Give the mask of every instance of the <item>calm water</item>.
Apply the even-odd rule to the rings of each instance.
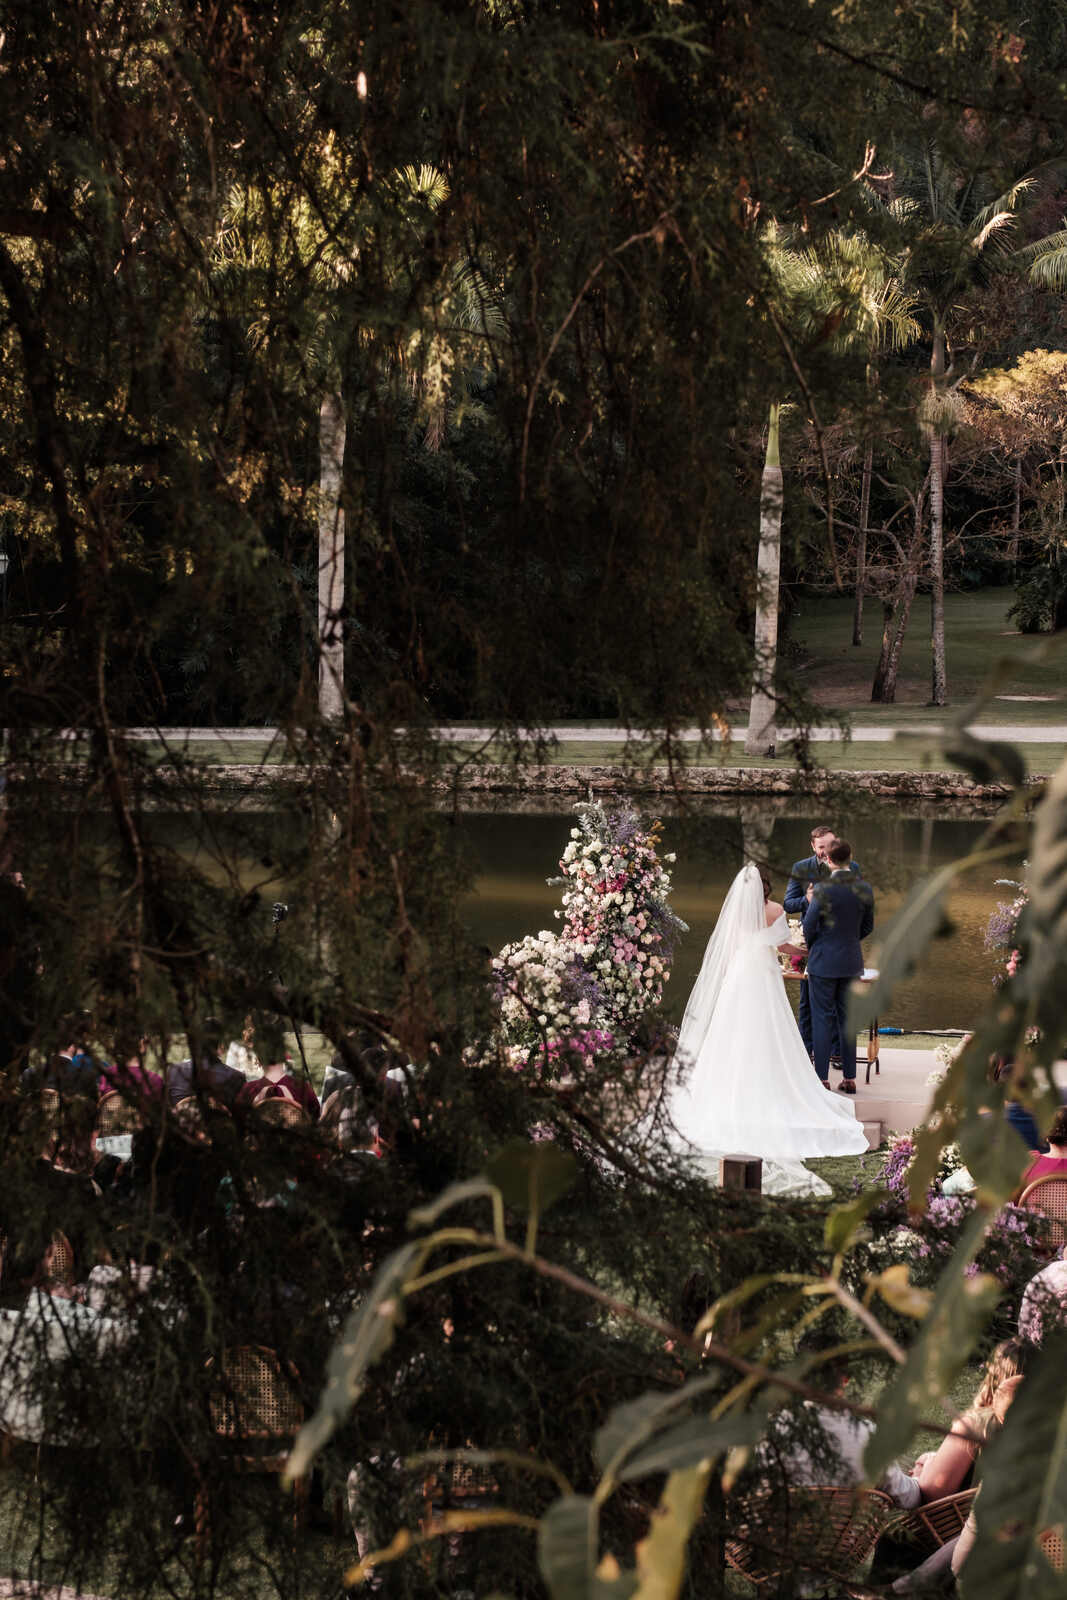
[[[679,1019],[727,889],[743,860],[743,842],[772,863],[775,898],[782,899],[790,863],[810,853],[808,835],[812,822],[827,820],[849,842],[876,895],[876,927],[867,947],[869,965],[877,963],[878,939],[912,883],[974,849],[987,823],[912,816],[890,802],[826,818],[808,802],[804,815],[774,814],[777,801],[745,803],[744,813],[722,814],[720,801],[705,814],[663,819],[664,849],[675,851],[673,907],[692,929],[679,943],[666,1003],[673,1018]],[[494,814],[464,815],[460,826],[479,867],[477,889],[464,908],[476,938],[494,948],[553,924],[561,890],[548,888],[544,880],[554,874],[574,819],[569,814]],[[948,903],[954,931],[929,946],[916,973],[900,984],[881,1023],[910,1030],[966,1028],[978,1017],[990,998],[993,959],[983,948],[985,926],[997,900],[1012,894],[995,886],[996,877],[1019,877],[1020,862],[978,868],[960,877]]]

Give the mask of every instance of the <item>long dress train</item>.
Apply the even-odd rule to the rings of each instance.
[[[671,1118],[684,1143],[701,1163],[729,1154],[754,1156],[764,1160],[764,1193],[829,1192],[828,1186],[797,1164],[806,1157],[857,1154],[868,1148],[862,1125],[856,1120],[853,1103],[825,1091],[806,1053],[786,992],[775,949],[790,938],[785,914],[766,927],[762,881],[751,863],[735,877],[709,945],[680,1029],[676,1056],[692,1070],[671,1098]]]

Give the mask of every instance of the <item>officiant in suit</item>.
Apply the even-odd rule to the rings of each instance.
[[[816,882],[802,922],[808,948],[807,981],[811,1006],[815,1069],[828,1089],[832,1035],[836,1027],[840,1040],[843,1079],[839,1089],[846,1094],[856,1094],[856,1048],[854,1031],[847,1025],[848,985],[865,970],[861,941],[871,933],[874,923],[874,900],[872,888],[851,867],[851,848],[846,841],[837,838],[828,850],[829,878]]]
[[[788,916],[804,916],[811,898],[811,889],[816,882],[829,878],[831,870],[827,853],[836,840],[834,830],[826,824],[818,824],[811,831],[810,838],[813,854],[797,862],[792,866],[784,898],[784,907]],[[799,985],[798,1024],[802,1040],[810,1058],[814,1056],[814,1049],[809,984],[805,982]],[[831,1057],[841,1059],[840,1040],[835,1036],[831,1042]],[[850,868],[857,877],[861,876],[859,865],[853,861]]]

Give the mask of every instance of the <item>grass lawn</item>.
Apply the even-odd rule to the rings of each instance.
[[[809,747],[815,765],[830,772],[851,771],[925,772],[957,770],[946,760],[937,741],[930,737],[899,735],[890,741],[817,743]],[[626,747],[622,744],[562,741],[548,750],[547,764],[551,766],[623,766]],[[745,755],[742,743],[736,741],[726,753],[720,749],[696,759],[689,753],[694,765],[721,766],[727,769],[756,768],[795,772],[798,764],[791,750],[773,758],[755,758]],[[1065,743],[1019,743],[1019,748],[1033,776],[1051,775],[1067,754]],[[490,747],[482,758],[489,762],[505,758],[506,752]],[[460,746],[468,754],[474,753],[472,748]]]
[[[1047,701],[992,700],[982,710],[982,720],[1052,723],[1067,721],[1067,636],[1020,635],[1006,617],[1015,595],[1011,588],[992,588],[946,596],[946,659],[950,708],[958,709],[987,689],[994,668],[999,679],[992,687],[993,694],[1048,696]],[[870,690],[881,642],[881,607],[876,601],[865,606],[864,643],[856,648],[851,643],[853,602],[851,596],[835,595],[803,599],[791,620],[791,641],[801,650],[801,676],[818,704],[868,722],[914,720],[925,713],[930,694],[929,613],[925,595],[917,598],[903,652],[895,706],[876,709],[870,705]],[[945,710],[929,708],[929,720],[942,720]]]

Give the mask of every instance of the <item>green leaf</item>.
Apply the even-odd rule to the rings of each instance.
[[[897,1263],[877,1275],[872,1275],[866,1280],[894,1310],[921,1321],[927,1314],[933,1299],[932,1291],[914,1286],[910,1281],[907,1263]]]
[[[722,1374],[715,1368],[671,1391],[650,1391],[613,1409],[605,1422],[596,1432],[593,1442],[594,1459],[600,1472],[604,1473],[614,1464],[619,1465],[629,1453],[647,1443],[660,1428],[672,1424],[680,1410],[684,1410],[691,1401],[722,1385]]]
[[[863,989],[852,988],[849,998],[849,1028],[856,1033],[883,1012],[897,982],[911,972],[921,954],[944,925],[944,898],[959,869],[954,862],[914,886],[889,927],[879,954],[879,977]]]
[[[710,1463],[670,1473],[651,1523],[649,1534],[638,1544],[636,1552],[639,1583],[635,1600],[675,1600],[684,1581],[689,1536],[702,1510],[711,1472]]]
[[[1040,1534],[1048,1528],[1067,1524],[1067,1399],[1062,1378],[1067,1362],[1067,1334],[1060,1331],[1046,1338],[1034,1368],[1020,1386],[1001,1430],[983,1453],[981,1494],[976,1504],[977,1541],[965,1567],[966,1600],[1047,1600],[1064,1595],[1064,1577],[1052,1571],[1040,1547]]]
[[[447,1210],[468,1200],[483,1197],[491,1198],[499,1191],[486,1177],[476,1177],[471,1179],[451,1184],[432,1201],[411,1211],[408,1218],[408,1225],[411,1229],[433,1227]]]
[[[348,1415],[364,1389],[365,1373],[390,1348],[404,1312],[404,1286],[425,1249],[422,1241],[408,1243],[387,1257],[376,1275],[367,1298],[350,1313],[340,1338],[335,1344],[327,1362],[326,1382],[313,1415],[305,1422],[297,1436],[284,1468],[283,1481],[289,1484],[305,1475],[316,1455]]]
[[[965,730],[958,730],[944,746],[944,752],[948,760],[971,774],[975,781],[982,784],[1007,782],[1016,788],[1025,784],[1028,774],[1025,760],[1017,747],[1005,742],[980,740]]]
[[[504,1146],[488,1164],[488,1178],[502,1192],[506,1204],[514,1209],[541,1215],[573,1185],[577,1172],[577,1162],[573,1156],[548,1142],[532,1143],[517,1138]]]
[[[754,1411],[728,1415],[713,1422],[705,1417],[690,1417],[658,1434],[652,1443],[628,1459],[618,1474],[620,1481],[630,1481],[656,1473],[692,1468],[704,1461],[711,1461],[733,1448],[756,1443],[765,1430],[766,1420]]]
[[[863,1191],[854,1201],[833,1208],[827,1216],[824,1231],[824,1240],[827,1249],[834,1254],[845,1252],[855,1244],[861,1235],[863,1223],[872,1210],[876,1208],[886,1196],[886,1191],[877,1188]]]
[[[538,1564],[545,1583],[554,1600],[590,1600],[596,1574],[599,1522],[596,1504],[590,1497],[570,1495],[556,1500],[542,1516],[538,1538]]]
[[[967,1278],[964,1271],[982,1245],[989,1214],[979,1206],[966,1224],[955,1249],[940,1277],[929,1311],[907,1357],[879,1398],[880,1424],[866,1447],[864,1465],[869,1478],[876,1483],[891,1462],[908,1449],[919,1419],[928,1412],[935,1414],[965,1362],[1000,1293],[996,1281],[985,1275]]]
[[[1043,966],[1067,947],[1067,760],[1065,760],[1047,785],[1045,794],[1035,812],[1032,849],[1027,877],[1030,890],[1030,914],[1033,939]]]

